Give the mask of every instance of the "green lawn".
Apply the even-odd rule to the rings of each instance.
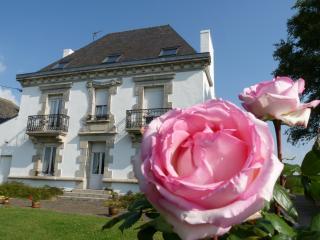
[[[102,217],[89,216],[81,215],[60,213],[41,209],[31,209],[23,208],[9,207],[7,208],[0,208],[0,239],[11,240],[57,240],[61,239],[66,240],[100,240],[104,239],[117,240],[123,239],[125,240],[136,239],[136,233],[134,229],[130,229],[123,234],[116,228],[102,231],[101,227],[106,223],[107,219]]]

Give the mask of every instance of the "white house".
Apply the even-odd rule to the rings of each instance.
[[[173,108],[184,108],[214,98],[214,88],[213,49],[209,30],[200,31],[200,52],[196,52],[177,32],[168,25],[108,34],[101,38],[74,52],[70,49],[64,50],[63,58],[36,72],[16,75],[23,89],[19,113],[17,117],[0,125],[0,162],[3,162],[0,180],[22,181],[32,185],[48,185],[74,189],[102,189],[106,187],[122,192],[138,190],[131,163],[138,151],[141,138],[140,129],[154,118]]]

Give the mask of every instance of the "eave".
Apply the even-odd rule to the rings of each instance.
[[[37,72],[22,74],[18,74],[16,77],[23,87],[42,84],[42,82],[47,83],[71,80],[80,80],[84,78],[88,79],[93,78],[116,77],[146,73],[169,71],[177,71],[197,69],[201,68],[204,69],[210,64],[210,53],[197,53],[197,54],[178,56],[162,57],[151,59],[133,61],[110,64],[102,64],[90,66],[64,69],[41,72]]]

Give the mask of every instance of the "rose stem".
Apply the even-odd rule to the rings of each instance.
[[[214,236],[213,239],[214,240],[218,240],[218,236]]]
[[[276,136],[277,148],[277,152],[278,158],[282,163],[282,152],[281,135],[281,121],[279,120],[274,120],[273,122],[275,129]],[[280,183],[284,188],[285,183],[285,179],[283,175],[281,173],[280,178]]]
[[[279,120],[274,120],[273,122],[275,130],[276,135],[277,151],[278,158],[282,163],[282,152],[281,135],[281,121]],[[280,179],[280,184],[283,188],[285,185],[285,179],[282,173],[281,172]],[[281,209],[280,211],[280,207],[276,204],[276,211],[277,215],[280,215]]]

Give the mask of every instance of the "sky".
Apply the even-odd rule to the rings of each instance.
[[[248,0],[237,1],[233,0],[200,0],[194,1],[188,0],[163,0],[159,1],[151,0],[132,0],[103,1],[93,0],[89,1],[75,0],[64,1],[60,0],[50,1],[42,1],[30,0],[26,1],[4,0],[0,2],[0,85],[8,85],[14,87],[21,87],[15,79],[16,74],[36,71],[61,57],[64,48],[77,49],[91,42],[93,32],[100,31],[100,37],[107,33],[160,25],[169,24],[189,42],[199,52],[199,32],[204,29],[210,29],[212,35],[215,52],[215,84],[217,97],[234,102],[239,105],[238,95],[244,88],[261,81],[272,79],[272,71],[277,67],[277,62],[273,58],[274,44],[287,37],[286,21],[296,12],[292,8],[295,1],[289,0],[270,0],[266,1]],[[19,91],[11,92],[0,87],[0,95],[13,100],[19,103]],[[302,158],[301,152],[285,144],[285,156],[290,157],[297,155],[296,159]],[[310,145],[302,149],[309,149]]]

